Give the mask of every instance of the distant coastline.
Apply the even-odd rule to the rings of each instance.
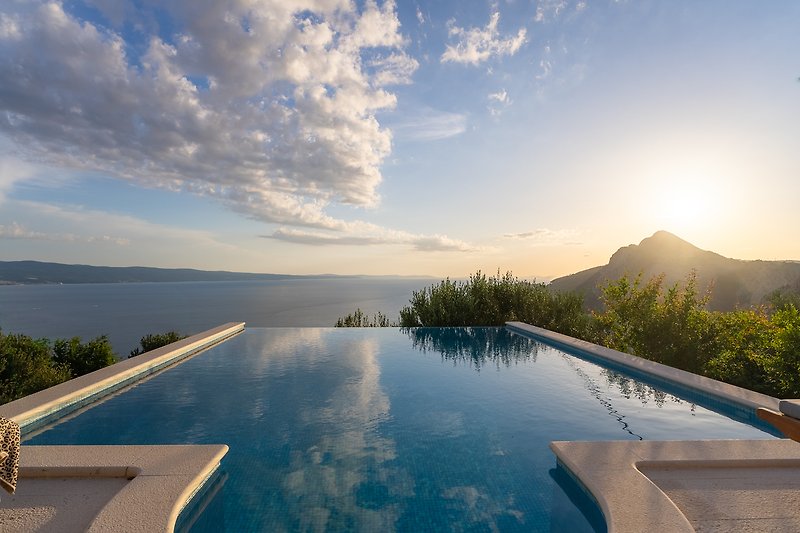
[[[316,275],[301,275],[258,273],[248,273],[224,271],[209,271],[185,268],[175,269],[148,267],[118,267],[79,265],[33,261],[0,261],[0,285],[84,284],[111,283],[228,281],[279,281],[309,279],[354,279],[366,277],[375,278],[399,278],[399,276],[373,276],[324,274]],[[424,276],[404,276],[408,278],[424,278]]]

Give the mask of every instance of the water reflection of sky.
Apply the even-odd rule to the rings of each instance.
[[[303,329],[252,329],[33,438],[31,444],[223,442],[232,448],[222,465],[229,475],[224,491],[226,530],[314,531],[337,530],[376,531],[467,530],[529,531],[550,529],[552,510],[565,508],[550,473],[556,462],[547,445],[553,440],[699,438],[764,438],[764,433],[529,339],[496,329],[451,330]]]

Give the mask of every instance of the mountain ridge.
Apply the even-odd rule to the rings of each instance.
[[[574,291],[584,294],[586,307],[598,310],[601,306],[599,287],[623,276],[636,277],[640,272],[646,281],[657,275],[664,274],[665,287],[685,280],[692,271],[696,272],[698,289],[703,292],[710,288],[712,292],[708,306],[710,310],[728,311],[736,308],[762,304],[767,296],[775,290],[800,290],[800,261],[780,261],[744,260],[729,258],[708,250],[703,250],[671,233],[661,230],[644,239],[638,244],[633,244],[619,248],[609,259],[609,263],[555,279],[550,282],[550,287],[558,291]]]

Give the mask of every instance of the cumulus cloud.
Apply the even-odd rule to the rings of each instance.
[[[491,58],[506,55],[514,55],[526,41],[526,31],[525,27],[519,29],[516,35],[505,37],[501,37],[498,30],[499,12],[495,11],[491,16],[486,28],[472,28],[466,29],[455,25],[453,20],[449,21],[449,36],[456,39],[456,44],[447,45],[440,62],[451,62],[477,65]]]
[[[263,237],[296,244],[313,245],[348,245],[352,246],[367,245],[406,245],[418,251],[431,252],[471,252],[480,251],[480,248],[463,241],[440,235],[417,235],[406,232],[388,230],[360,222],[360,227],[350,228],[347,235],[342,235],[285,228],[281,228],[269,235]]]
[[[324,213],[331,201],[360,206],[376,206],[381,164],[391,151],[391,133],[374,118],[377,112],[394,108],[397,98],[385,87],[408,82],[418,63],[406,54],[394,1],[368,1],[360,8],[347,0],[255,0],[247,2],[207,1],[200,10],[194,0],[155,1],[93,0],[107,22],[83,20],[58,1],[10,2],[0,8],[0,133],[11,139],[25,158],[64,168],[99,171],[143,185],[212,196],[249,217],[268,222],[333,229],[346,225]],[[159,27],[160,17],[170,22]]]

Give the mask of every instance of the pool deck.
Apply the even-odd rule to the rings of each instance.
[[[551,447],[558,459],[595,499],[603,512],[610,533],[635,533],[643,531],[699,532],[753,532],[794,533],[800,530],[800,443],[786,439],[766,440],[642,441],[552,442]],[[510,331],[545,341],[560,348],[702,393],[723,402],[731,402],[750,412],[755,420],[758,407],[793,415],[800,414],[800,403],[781,401],[775,398],[520,322],[508,322],[507,326]]]
[[[214,472],[229,448],[224,445],[194,445],[152,446],[132,445],[128,446],[22,446],[18,487],[14,495],[3,495],[0,504],[0,530],[20,532],[172,532],[180,512]]]
[[[770,440],[647,441],[553,442],[551,447],[561,463],[576,477],[596,499],[606,519],[609,533],[630,533],[646,531],[693,532],[756,532],[791,533],[800,531],[800,443],[784,439]]]

